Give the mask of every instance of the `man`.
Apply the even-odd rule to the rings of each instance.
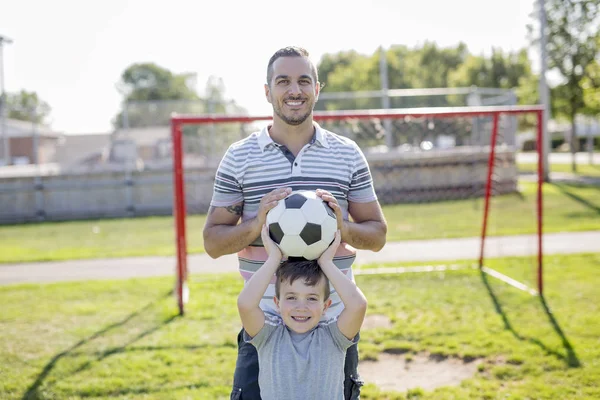
[[[204,248],[213,259],[226,254],[238,253],[240,271],[246,282],[268,258],[260,238],[261,228],[265,224],[268,211],[293,190],[316,190],[317,194],[333,208],[336,213],[342,242],[333,260],[335,265],[352,280],[351,266],[355,259],[356,249],[380,250],[385,245],[387,226],[375,193],[368,165],[362,152],[355,142],[323,129],[313,121],[313,109],[320,90],[317,71],[306,50],[296,47],[287,47],[277,51],[269,61],[267,69],[267,82],[264,87],[266,99],[273,106],[273,121],[271,125],[230,146],[220,163],[216,176],[213,196],[204,229]],[[258,385],[258,358],[254,347],[243,341],[243,329],[238,336],[238,353],[232,398],[248,400],[261,399]],[[362,383],[357,373],[358,351],[356,344],[348,349],[345,362],[344,390],[346,399],[358,399]],[[269,285],[260,306],[267,313],[278,313],[274,301],[274,285]],[[337,318],[344,306],[336,293],[332,293],[332,303],[325,315],[325,319]]]

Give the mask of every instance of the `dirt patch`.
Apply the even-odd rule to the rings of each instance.
[[[362,325],[361,330],[366,330],[376,328],[389,328],[393,325],[390,320],[387,316],[378,314],[368,315],[366,316]]]
[[[403,392],[417,387],[427,390],[432,390],[438,387],[459,385],[462,380],[470,378],[476,374],[480,360],[475,360],[468,362],[454,358],[449,358],[436,360],[426,355],[411,355],[410,361],[406,361],[406,355],[397,355],[384,353],[379,355],[378,361],[362,361],[359,365],[359,372],[365,383],[376,384],[381,390]]]

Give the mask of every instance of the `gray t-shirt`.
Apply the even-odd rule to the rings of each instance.
[[[254,345],[257,349],[260,367],[259,374],[259,383],[262,400],[343,400],[344,365],[346,350],[357,341],[348,339],[341,333],[337,325],[337,318],[328,324],[320,323],[312,330],[303,334],[295,333],[287,328],[280,317],[265,314],[265,325],[253,339],[244,330],[244,340]]]

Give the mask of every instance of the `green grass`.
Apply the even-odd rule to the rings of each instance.
[[[0,226],[0,263],[93,258],[163,255],[174,255],[174,230],[172,217],[130,218],[129,219],[28,224],[8,226]],[[479,236],[482,230],[483,199],[464,200],[419,204],[409,204],[385,206],[383,210],[389,224],[388,241]],[[563,184],[545,185],[545,232],[551,232],[600,230],[600,187],[581,187]],[[536,184],[522,182],[520,195],[507,195],[494,198],[490,210],[489,235],[504,235],[534,233],[536,228],[535,217]],[[205,219],[204,214],[187,217],[187,239],[190,253],[203,252],[202,231]]]
[[[596,177],[600,177],[600,165],[595,165],[577,163],[577,175],[581,176]],[[571,164],[558,164],[554,163],[550,165],[550,172],[568,173],[572,173],[572,169]],[[537,172],[537,164],[533,163],[519,163],[518,168],[520,172]]]
[[[192,294],[185,318],[178,317],[175,302],[169,293],[173,283],[171,279],[158,278],[0,287],[0,399],[227,399],[229,394],[236,355],[235,339],[240,325],[234,301],[243,284],[238,275],[223,275],[193,275],[190,282]],[[404,352],[409,358],[418,353],[431,354],[437,358],[456,357],[480,360],[479,372],[459,386],[439,388],[433,391],[412,389],[409,399],[595,399],[600,397],[600,297],[599,254],[546,257],[546,302],[471,269],[442,273],[357,276],[357,281],[369,300],[369,315],[385,315],[393,322],[391,327],[362,330],[360,350],[361,359],[375,359],[383,352]],[[531,258],[492,259],[489,266],[518,278],[531,276]],[[383,392],[369,382],[363,390],[363,399],[406,399],[405,393]]]

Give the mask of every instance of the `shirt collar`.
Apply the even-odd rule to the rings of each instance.
[[[268,129],[271,125],[268,125],[261,130],[258,136],[258,144],[263,152],[267,146],[271,145],[277,145],[270,136]],[[317,143],[319,145],[326,148],[330,148],[325,136],[324,130],[315,122],[313,122],[315,129],[315,134],[311,142]]]

